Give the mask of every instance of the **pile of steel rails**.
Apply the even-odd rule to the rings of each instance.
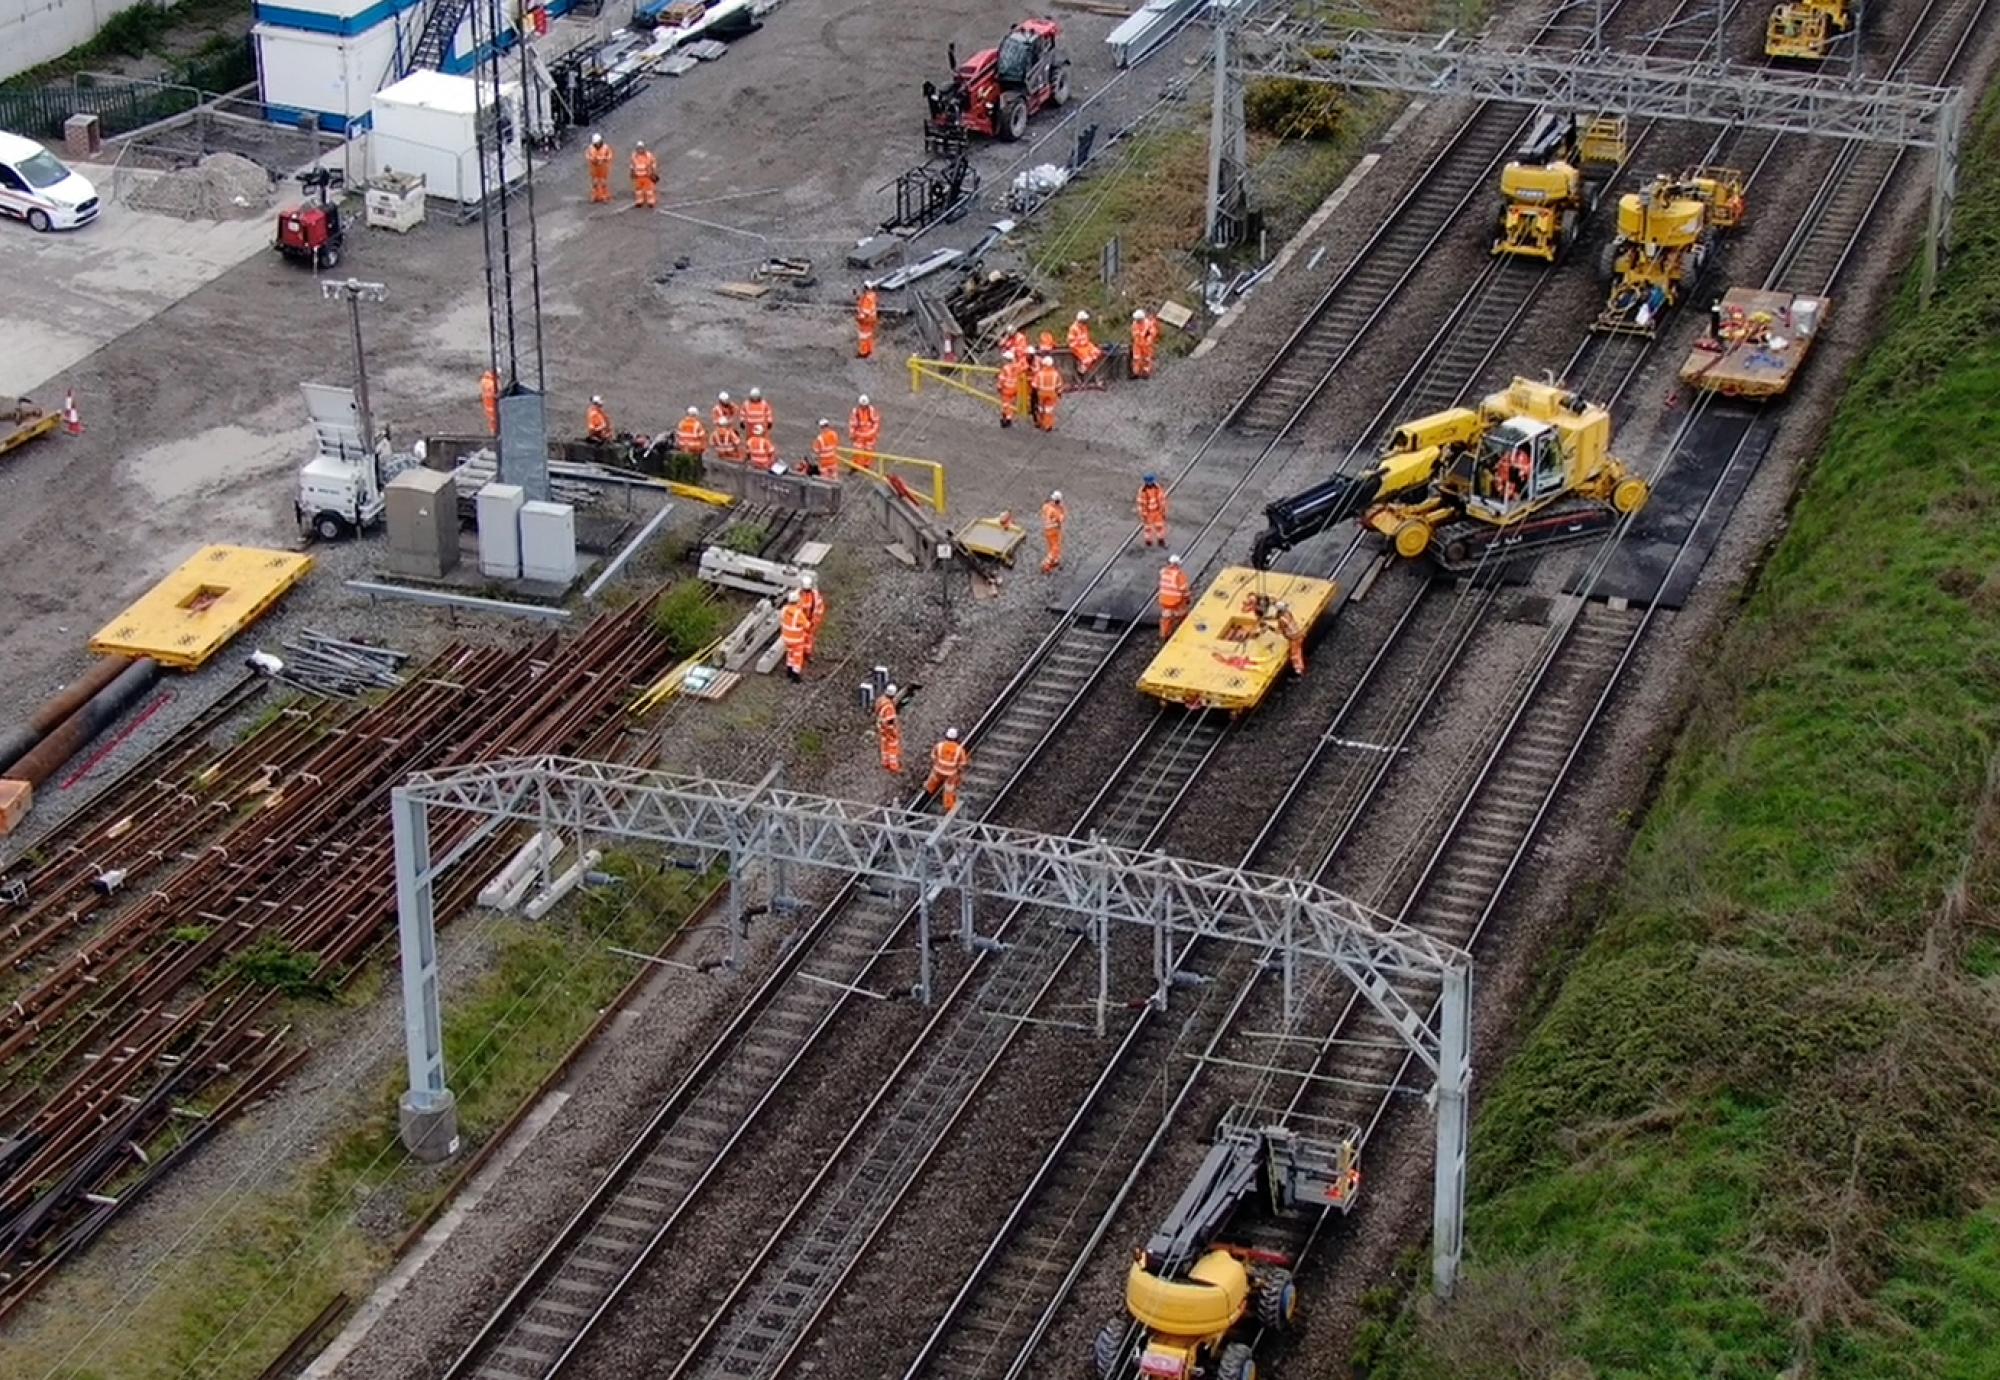
[[[253,681],[159,749],[0,878],[0,940],[11,985],[0,1011],[0,1318],[230,1117],[270,1090],[309,1055],[289,1039],[280,1003],[287,993],[338,987],[395,928],[389,789],[413,772],[546,752],[619,757],[631,690],[662,675],[674,657],[651,627],[649,598],[596,620],[571,641],[546,638],[510,649],[454,644],[372,707],[357,701],[290,701],[232,745],[209,746],[210,734],[257,692]],[[464,909],[510,842],[494,837],[457,869],[438,897],[439,920]],[[435,845],[446,851],[473,830],[474,820],[441,820]]]

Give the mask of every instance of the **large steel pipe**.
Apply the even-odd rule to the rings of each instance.
[[[7,769],[24,756],[52,729],[61,724],[132,664],[130,657],[100,657],[75,681],[39,706],[26,722],[8,730],[0,738],[0,773],[12,775]]]

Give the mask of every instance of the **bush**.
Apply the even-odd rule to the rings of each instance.
[[[249,948],[239,953],[218,971],[218,981],[233,977],[241,977],[253,984],[273,989],[292,996],[308,995],[319,996],[327,995],[330,989],[326,983],[315,978],[319,963],[319,954],[298,951],[276,936],[265,935]]]
[[[1282,139],[1325,140],[1337,136],[1347,111],[1337,89],[1327,84],[1294,79],[1272,78],[1250,82],[1245,89],[1245,119],[1251,132]]]
[[[171,18],[164,9],[149,3],[141,3],[119,13],[103,26],[92,46],[101,54],[134,57],[144,56],[172,24]]]
[[[672,587],[656,603],[651,615],[655,631],[663,638],[674,655],[687,657],[705,648],[721,634],[726,613],[706,587],[698,582],[685,582]]]

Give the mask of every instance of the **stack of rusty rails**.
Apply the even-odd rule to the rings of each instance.
[[[0,1318],[217,1126],[275,1086],[308,1052],[287,1047],[277,1002],[285,992],[337,986],[394,932],[395,896],[387,811],[389,788],[412,773],[543,752],[619,756],[631,691],[663,675],[673,657],[650,623],[651,598],[598,619],[566,644],[552,634],[513,651],[453,645],[374,706],[336,701],[288,709],[243,743],[207,758],[182,753],[156,782],[133,790],[131,811],[101,811],[46,879],[50,911],[15,940],[39,953],[88,916],[106,917],[85,940],[55,958],[0,1011]],[[445,876],[437,898],[440,924],[465,908],[511,846],[496,834]],[[441,817],[433,827],[440,856],[479,825],[472,817]],[[99,886],[108,860],[122,874],[116,887]]]

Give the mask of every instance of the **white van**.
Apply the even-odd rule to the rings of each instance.
[[[35,140],[0,131],[0,214],[27,221],[37,232],[81,227],[97,218],[101,204],[91,182],[67,167]]]

